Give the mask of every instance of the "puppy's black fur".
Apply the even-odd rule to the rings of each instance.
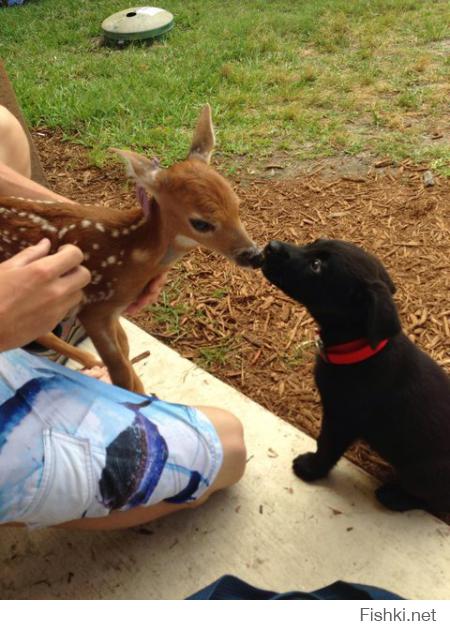
[[[316,453],[308,453],[298,456],[293,463],[295,474],[308,482],[325,476],[354,441],[361,437],[396,469],[396,481],[380,487],[376,496],[388,508],[401,511],[417,508],[428,508],[442,512],[450,512],[450,378],[430,357],[415,346],[401,331],[401,325],[392,296],[395,291],[394,284],[380,261],[352,244],[335,240],[320,240],[303,247],[272,241],[265,250],[262,270],[267,279],[307,308],[319,325],[324,348],[365,337],[374,349],[382,339],[388,338],[389,342],[383,350],[366,360],[349,365],[337,365],[327,362],[319,353],[316,360],[315,375],[323,406],[323,420]]]

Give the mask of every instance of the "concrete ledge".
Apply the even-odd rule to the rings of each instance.
[[[327,481],[310,485],[302,483],[291,473],[291,460],[298,453],[314,447],[314,441],[230,387],[211,376],[128,322],[132,357],[150,349],[151,355],[136,367],[149,390],[169,400],[195,404],[210,404],[225,407],[241,418],[244,423],[250,461],[245,477],[235,488],[215,496],[200,509],[175,515],[137,530],[94,534],[77,532],[45,531],[31,533],[3,529],[0,538],[0,596],[4,598],[94,598],[169,599],[183,598],[225,573],[233,573],[258,586],[277,590],[314,589],[340,579],[377,585],[412,599],[450,599],[450,527],[420,510],[403,515],[390,513],[379,506],[373,496],[374,480],[346,460],[340,462]]]

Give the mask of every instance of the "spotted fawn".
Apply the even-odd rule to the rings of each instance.
[[[114,384],[138,392],[144,392],[143,387],[130,362],[127,336],[118,320],[120,316],[154,278],[167,270],[182,256],[199,246],[218,252],[242,266],[259,266],[260,252],[247,234],[239,218],[239,201],[230,184],[209,165],[215,141],[210,108],[207,104],[201,112],[187,159],[166,169],[161,167],[158,162],[130,151],[114,150],[126,161],[129,174],[145,194],[145,203],[140,207],[126,211],[98,206],[0,197],[0,262],[46,237],[51,240],[53,253],[62,245],[72,243],[84,252],[84,264],[91,272],[91,283],[84,289],[85,299],[79,308],[78,316],[108,371]],[[92,355],[70,346],[50,333],[36,340],[43,345],[57,350],[89,367],[99,363]]]

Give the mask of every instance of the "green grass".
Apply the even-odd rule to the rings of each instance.
[[[200,348],[197,363],[205,369],[212,369],[218,366],[230,365],[230,354],[232,350],[231,346],[226,341],[225,343],[207,347],[205,346]]]
[[[166,334],[179,336],[182,333],[181,322],[185,314],[189,312],[189,307],[185,304],[181,304],[177,302],[181,290],[182,280],[178,276],[171,284],[166,286],[162,291],[158,303],[146,307],[146,311],[151,311],[152,317],[156,323],[163,327]]]
[[[231,169],[282,154],[286,159],[294,160],[346,153],[355,154],[365,151],[374,155],[430,161],[440,169],[447,169],[448,143],[430,141],[431,132],[444,128],[448,112],[449,35],[450,7],[447,0],[320,0],[310,1],[166,0],[163,6],[174,13],[177,25],[165,40],[152,46],[136,44],[120,50],[95,45],[102,19],[124,7],[123,0],[31,0],[21,8],[0,9],[0,55],[4,60],[30,125],[63,129],[67,137],[88,147],[94,160],[102,162],[107,146],[131,146],[156,153],[167,163],[184,156],[196,116],[202,103],[211,102],[218,131],[219,151]]]
[[[316,348],[315,347],[316,345],[314,341],[305,341],[300,343],[299,343],[292,346],[288,353],[284,354],[283,360],[285,364],[288,368],[292,370],[305,363],[305,361],[311,361],[311,354],[316,352]]]
[[[182,316],[188,312],[188,307],[183,305],[171,305],[166,302],[164,294],[163,296],[162,303],[153,305],[147,309],[151,310],[154,320],[157,324],[165,326],[167,334],[174,335],[179,335],[181,332],[181,328],[180,323]]]

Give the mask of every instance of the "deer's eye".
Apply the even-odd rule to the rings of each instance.
[[[310,267],[313,272],[317,274],[318,274],[321,272],[322,268],[322,260],[318,258],[316,258],[310,262]]]
[[[190,223],[193,228],[197,231],[203,233],[209,232],[214,230],[216,228],[212,224],[206,221],[199,219],[190,219]]]

